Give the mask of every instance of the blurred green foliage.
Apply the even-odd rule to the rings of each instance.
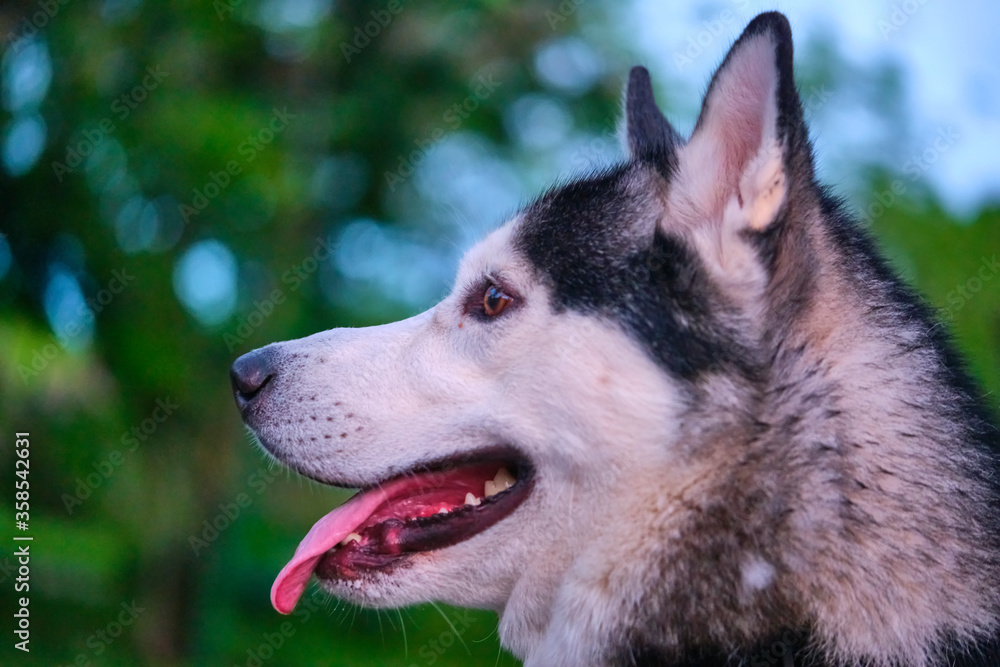
[[[356,326],[403,317],[419,305],[362,281],[346,279],[330,264],[308,268],[319,239],[335,239],[351,221],[369,219],[417,238],[449,245],[456,228],[483,229],[501,219],[473,220],[428,200],[411,181],[396,189],[388,177],[438,128],[455,132],[445,113],[477,91],[477,78],[488,72],[501,84],[459,123],[461,133],[478,136],[509,163],[535,174],[528,191],[567,166],[539,167],[552,157],[514,144],[506,112],[521,97],[538,92],[565,103],[577,129],[605,139],[614,125],[630,47],[604,28],[606,5],[506,1],[401,3],[393,14],[383,4],[302,2],[299,14],[280,11],[281,3],[240,1],[63,3],[38,33],[51,61],[52,81],[38,111],[47,127],[46,148],[34,167],[17,177],[0,171],[0,226],[14,262],[0,283],[0,517],[12,517],[13,431],[31,432],[32,653],[15,653],[6,629],[0,652],[2,664],[216,664],[419,665],[518,664],[498,647],[495,614],[428,605],[392,612],[361,610],[311,594],[288,619],[271,610],[267,594],[273,578],[312,522],[347,496],[272,467],[252,446],[232,405],[227,370],[236,355],[271,341],[299,337],[333,326]],[[1000,246],[1000,210],[983,210],[971,224],[951,221],[927,189],[913,189],[873,222],[892,259],[947,314],[975,372],[994,397],[1000,388],[1000,276],[979,273]],[[177,263],[195,243],[217,239],[236,257],[239,282],[236,300],[216,324],[201,322],[178,300]],[[599,76],[583,91],[553,91],[540,80],[533,62],[541,45],[579,33],[605,60]],[[44,305],[54,266],[64,266],[96,306],[93,341],[65,348],[54,339]],[[804,57],[803,82],[849,89],[843,65],[821,45]],[[19,34],[44,3],[5,1],[0,10],[0,35]],[[154,203],[158,226],[139,240],[121,217],[131,197]],[[101,159],[62,171],[88,133],[103,132]],[[10,543],[7,529],[0,555],[1,617],[10,620]],[[277,108],[293,116],[267,144],[244,146],[270,124]],[[239,328],[278,289],[285,298],[248,330]],[[894,175],[872,170],[871,193],[890,189]],[[881,110],[894,113],[891,95],[881,90]],[[440,215],[461,217],[449,227],[434,220]],[[863,84],[877,89],[882,70]],[[663,105],[691,104],[667,95]],[[456,172],[478,168],[472,163],[454,165]]]

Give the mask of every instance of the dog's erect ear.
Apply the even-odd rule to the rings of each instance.
[[[626,116],[628,149],[632,158],[648,162],[665,171],[671,170],[676,163],[676,151],[682,140],[664,116],[656,104],[648,71],[642,65],[631,68],[626,95]]]
[[[688,212],[698,218],[720,221],[731,230],[766,230],[779,214],[792,184],[790,174],[812,179],[812,160],[800,103],[793,79],[793,51],[790,25],[781,13],[769,12],[756,17],[737,40],[712,78],[692,137],[680,153],[679,175],[686,203],[695,209]]]

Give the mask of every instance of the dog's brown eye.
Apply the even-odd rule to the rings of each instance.
[[[485,314],[490,317],[495,317],[499,315],[509,306],[513,299],[495,286],[491,286],[485,291],[483,302],[483,306]]]

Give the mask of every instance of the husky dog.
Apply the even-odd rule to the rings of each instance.
[[[815,180],[811,148],[793,77],[790,25],[780,13],[765,13],[752,20],[713,76],[691,138],[681,138],[656,107],[646,69],[632,69],[626,96],[627,162],[550,190],[471,250],[462,262],[453,293],[427,312],[401,322],[363,329],[337,329],[259,349],[237,359],[231,375],[243,419],[277,460],[321,483],[362,489],[359,494],[318,521],[275,581],[271,600],[278,611],[289,614],[313,574],[335,596],[377,608],[435,600],[498,611],[502,642],[532,667],[618,665],[996,665],[1000,663],[1000,452],[998,432],[940,325],[878,255],[868,235]]]

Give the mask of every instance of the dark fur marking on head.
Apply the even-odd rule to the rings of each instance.
[[[753,372],[748,355],[715,317],[719,299],[696,254],[680,241],[664,234],[651,220],[656,214],[650,203],[627,191],[629,178],[642,178],[641,167],[630,163],[548,192],[526,210],[524,220],[516,233],[515,244],[552,288],[554,307],[601,315],[620,324],[648,350],[654,359],[677,378],[692,380],[707,370],[727,367],[746,376]],[[652,232],[635,231],[648,227]]]

